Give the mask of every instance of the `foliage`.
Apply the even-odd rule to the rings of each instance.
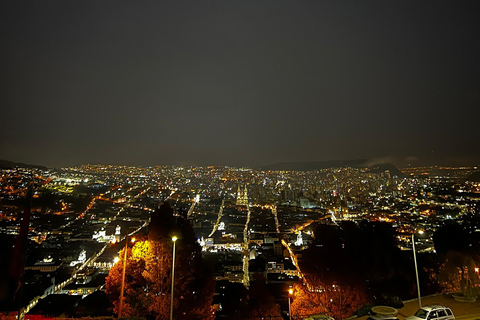
[[[221,301],[222,308],[217,313],[217,317],[222,318],[235,319],[235,320],[239,317],[245,306],[245,302],[247,295],[247,290],[243,284],[239,283],[234,283],[226,281],[220,281],[223,290],[219,289],[222,298]]]
[[[479,287],[480,281],[478,273],[476,270],[480,264],[478,256],[456,251],[448,251],[445,257],[446,260],[442,267],[438,276],[444,290],[445,291],[459,291],[467,298],[479,296]]]
[[[275,302],[273,297],[270,293],[265,286],[265,282],[264,279],[258,279],[250,283],[250,287],[248,291],[248,295],[244,302],[245,302],[243,310],[241,319],[264,320],[262,319],[278,320],[282,320],[280,306]]]
[[[265,278],[261,277],[257,278],[255,275],[255,279],[251,281],[249,289],[246,289],[244,285],[240,283],[234,283],[228,282],[220,284],[223,289],[221,289],[220,294],[222,297],[221,302],[222,310],[217,313],[217,318],[223,318],[235,320],[249,320],[253,319],[260,320],[262,319],[267,320],[282,320],[280,307],[276,302],[265,284]]]
[[[214,290],[213,279],[207,271],[202,269],[201,251],[195,239],[193,231],[187,220],[180,218],[174,218],[173,211],[168,204],[163,204],[157,212],[152,215],[152,221],[149,227],[149,239],[136,242],[132,249],[128,248],[125,276],[124,302],[122,315],[146,317],[148,319],[168,319],[170,310],[173,243],[170,238],[174,234],[179,238],[176,243],[175,272],[174,297],[173,311],[175,319],[212,319],[211,304]],[[106,281],[106,291],[114,305],[116,314],[118,313],[124,250],[120,252],[120,261],[111,269]]]
[[[439,254],[445,254],[449,251],[454,251],[459,252],[467,250],[469,246],[468,234],[461,225],[455,222],[448,222],[434,233],[433,238],[435,249]]]
[[[371,307],[372,309],[373,305],[368,304],[363,306],[355,312],[355,315],[358,317],[367,316],[371,315]]]
[[[460,223],[456,221],[448,221],[434,233],[433,238],[436,252],[440,254],[445,254],[449,251],[454,251],[472,254],[477,254],[480,250],[480,236],[478,232],[473,231],[480,228],[480,216],[477,214],[466,214],[462,216],[462,222]]]
[[[310,283],[310,287],[300,284],[294,285],[293,301],[291,306],[292,310],[293,319],[303,319],[303,317],[314,314],[327,314],[337,319],[343,319],[351,316],[367,302],[366,296],[364,290],[346,285],[325,285],[317,281],[315,284]]]
[[[390,224],[375,222],[364,222],[357,224],[350,222],[342,222],[337,226],[333,226],[320,224],[314,232],[315,238],[300,260],[301,269],[305,274],[308,281],[309,277],[317,278],[321,284],[326,286],[336,284],[341,286],[346,285],[365,291],[369,298],[383,294],[390,295],[409,296],[415,292],[411,285],[415,282],[413,263],[411,255],[407,256],[397,247],[394,230]]]

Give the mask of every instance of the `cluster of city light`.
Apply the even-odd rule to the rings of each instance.
[[[459,184],[451,188],[452,193],[438,198],[430,198],[436,193],[432,191],[432,179],[417,179],[413,178],[388,180],[366,170],[352,169],[327,169],[312,173],[300,173],[292,171],[270,171],[266,172],[223,167],[162,167],[140,168],[120,166],[86,166],[86,173],[76,167],[75,174],[69,172],[61,173],[57,179],[52,179],[47,184],[50,189],[67,187],[67,183],[76,184],[102,185],[102,180],[118,183],[103,195],[94,197],[85,211],[75,217],[66,217],[62,230],[83,218],[89,219],[98,224],[109,224],[121,213],[125,213],[123,219],[129,221],[130,217],[126,216],[132,208],[148,211],[156,210],[138,200],[141,195],[145,195],[151,188],[144,180],[152,179],[155,190],[164,189],[162,196],[169,194],[181,203],[191,203],[188,218],[195,219],[194,209],[200,198],[205,199],[198,207],[210,209],[219,205],[208,204],[208,200],[222,198],[222,205],[212,232],[206,239],[201,238],[202,249],[215,252],[220,249],[248,251],[248,244],[260,240],[250,236],[254,229],[260,231],[253,224],[249,226],[250,218],[249,206],[271,211],[275,219],[275,228],[278,234],[280,230],[276,206],[281,204],[280,195],[281,189],[301,190],[311,197],[315,189],[321,193],[315,197],[323,206],[309,212],[318,212],[319,219],[310,220],[312,216],[301,218],[282,221],[283,231],[289,231],[301,235],[306,227],[314,221],[330,218],[334,221],[346,220],[359,217],[373,221],[379,221],[391,223],[399,228],[397,238],[399,247],[410,250],[412,245],[415,261],[416,253],[434,249],[431,241],[421,240],[422,246],[415,247],[415,237],[410,238],[412,230],[416,228],[423,228],[430,233],[440,224],[429,226],[424,216],[436,216],[435,205],[442,209],[459,209],[461,215],[473,210],[472,205],[475,201],[475,192],[480,192],[480,183]],[[254,187],[268,187],[269,196],[268,200],[263,201],[253,197],[247,207],[247,219],[243,233],[243,243],[239,231],[238,241],[235,241],[228,218],[221,222],[224,199],[229,203],[235,203],[235,189],[239,183]],[[117,205],[105,223],[101,219],[95,220],[95,209],[98,213],[104,200],[117,203],[124,198],[123,207]],[[349,203],[346,195],[356,192],[366,197],[369,205],[364,205],[361,201]],[[292,243],[281,242],[287,249],[300,278],[304,278],[298,266],[297,258],[290,248]],[[214,244],[213,233],[224,228],[220,227],[225,225],[225,236],[219,242]],[[346,202],[347,210],[343,203],[339,205],[329,200],[330,194]],[[248,254],[244,255],[243,267],[245,276],[248,277]],[[413,214],[411,221],[397,219],[402,213]],[[397,203],[409,207],[405,212],[396,209]],[[68,210],[70,205],[61,201],[62,211]],[[457,215],[443,215],[442,219],[456,219]],[[95,259],[76,264],[91,265]],[[421,190],[420,197],[415,196],[415,190]],[[187,187],[182,185],[187,181],[192,184]],[[221,185],[217,186],[212,181],[220,181]],[[132,175],[126,181],[123,175]],[[431,206],[425,210],[419,206]],[[117,242],[117,239],[111,239],[111,243]],[[289,205],[299,205],[289,201]],[[241,212],[244,207],[236,207]],[[296,245],[304,242],[297,240]],[[301,225],[295,229],[292,225]],[[69,228],[61,232],[70,232]],[[151,199],[156,197],[147,194]],[[472,202],[463,203],[466,199]],[[4,232],[12,232],[13,228]],[[65,177],[72,175],[71,179]],[[160,195],[162,191],[156,191]]]

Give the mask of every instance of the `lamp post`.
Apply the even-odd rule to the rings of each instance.
[[[419,281],[418,269],[416,257],[415,240],[415,233],[412,233],[412,245],[414,260],[415,269],[417,286],[418,298],[419,308],[421,308],[422,307],[421,300],[420,288]],[[417,233],[422,234],[423,234],[423,231],[421,230]]]
[[[124,290],[125,274],[126,266],[128,243],[128,233],[126,237],[126,242],[124,252],[124,257],[122,274],[122,278],[120,296],[120,300],[119,309],[118,318],[121,318],[122,316],[123,302]],[[135,238],[131,238],[131,242],[133,243],[135,242]]]
[[[173,305],[174,287],[174,279],[175,261],[175,246],[177,238],[178,237],[174,236],[172,237],[173,245],[173,250],[172,269],[172,276],[171,293],[170,312],[170,320],[173,320]]]
[[[289,319],[292,320],[291,307],[291,297],[293,293],[293,289],[291,287],[288,292],[289,294],[288,299],[289,315]]]

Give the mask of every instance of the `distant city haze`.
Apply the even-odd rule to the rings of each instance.
[[[150,166],[168,164],[201,165],[261,166],[284,162],[367,159],[373,162],[390,163],[400,166],[431,164],[475,165],[480,163],[480,137],[478,126],[480,115],[480,44],[478,40],[480,1],[474,1],[273,1],[134,1],[1,1],[0,6],[0,105],[0,159],[56,167],[101,163]]]

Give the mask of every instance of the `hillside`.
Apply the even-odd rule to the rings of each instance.
[[[359,159],[357,160],[332,160],[328,161],[308,162],[285,162],[269,165],[259,167],[260,170],[270,170],[293,171],[308,171],[340,167],[366,167],[367,160],[363,159]]]
[[[35,168],[44,170],[48,169],[48,168],[44,166],[28,164],[3,160],[0,159],[0,169],[10,169],[19,167],[22,168]]]

